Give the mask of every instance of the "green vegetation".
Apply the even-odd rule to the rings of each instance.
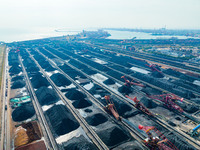
[[[5,57],[4,59],[4,54],[6,46],[2,44],[1,46],[0,44],[0,84],[1,86],[2,75],[3,71],[4,61]]]

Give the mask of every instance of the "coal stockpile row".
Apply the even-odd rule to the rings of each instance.
[[[135,115],[135,110],[130,106],[126,103],[120,100],[114,96],[111,96],[112,101],[113,101],[117,111],[121,117],[122,116],[123,118],[127,118]],[[105,107],[107,104],[105,99],[100,99],[101,103],[104,104]]]
[[[31,58],[28,58],[24,59],[23,63],[28,74],[34,74],[39,72],[39,69]]]
[[[151,108],[156,108],[158,106],[155,102],[148,98],[144,97],[140,99],[141,104],[142,103],[148,108],[153,109]]]
[[[98,150],[98,149],[94,144],[90,142],[82,135],[78,137],[74,137],[66,142],[62,143],[62,147],[63,146],[65,150]]]
[[[10,51],[8,56],[9,66],[18,66],[19,64],[18,55],[19,54],[11,51]]]
[[[78,75],[79,77],[84,79],[88,78],[81,73],[73,69],[67,65],[60,66],[60,68],[68,75],[75,80]]]
[[[50,85],[46,78],[41,75],[43,74],[39,73],[37,73],[30,76],[32,77],[30,81],[31,81],[33,87],[37,89],[43,86],[49,87],[48,86]]]
[[[35,92],[39,102],[41,105],[49,105],[55,103],[59,100],[59,98],[56,92],[52,89],[48,88],[44,86],[42,87],[41,87]]]
[[[125,81],[123,80],[125,79],[121,78],[124,74],[122,74],[113,70],[111,70],[107,72],[107,74],[123,82]]]
[[[51,54],[43,48],[41,47],[37,48],[39,49],[39,51],[49,58],[54,59],[52,58],[57,58]]]
[[[108,78],[108,79],[103,82],[103,83],[107,85],[111,85],[115,84],[115,81],[111,80],[113,79]]]
[[[86,117],[86,120],[89,125],[93,126],[97,126],[104,123],[108,121],[108,119],[103,113],[99,113],[97,114],[96,114]]]
[[[23,80],[23,76],[16,76],[11,79],[12,82],[15,81],[19,80]]]
[[[163,78],[164,76],[165,75],[161,73],[156,71],[154,71],[151,73],[151,77],[152,76],[156,78]]]
[[[82,69],[86,68],[86,66],[82,64],[75,60],[71,59],[68,63],[69,63],[77,68],[82,70]]]
[[[136,59],[126,56],[113,56],[111,60],[111,61],[116,63],[127,67],[131,67],[133,65],[130,65],[130,63],[133,64],[140,66],[148,68],[147,67],[145,64],[149,64],[145,61],[144,61]]]
[[[57,73],[55,74],[54,74],[50,77],[53,82],[58,86],[60,87],[61,86],[69,86],[71,83],[72,82],[68,80],[63,74]]]
[[[111,94],[104,89],[98,85],[97,84],[93,84],[95,85],[89,90],[90,93],[94,95],[94,94],[98,94],[102,97],[106,96],[104,95],[109,95]]]
[[[110,70],[109,68],[100,64],[85,58],[81,57],[80,56],[79,60],[97,69],[101,71],[102,71],[106,72]]]
[[[13,76],[19,74],[21,72],[22,72],[21,66],[20,68],[19,65],[12,65],[12,66],[9,70],[10,75]]]
[[[28,119],[35,115],[35,111],[33,106],[32,103],[25,103],[27,104],[23,104],[23,105],[16,108],[12,113],[12,119],[17,122],[23,121]]]
[[[196,103],[199,104],[200,104],[200,98],[194,98],[192,99],[191,100],[191,101]]]
[[[55,137],[66,134],[72,131],[77,129],[80,125],[79,124],[75,118],[71,113],[66,107],[67,106],[61,105],[55,105],[49,109],[45,112],[45,114],[49,121],[51,125],[50,127],[53,128],[50,130],[54,133]]]
[[[175,94],[188,99],[193,98],[195,97],[193,97],[194,95],[192,93],[187,90],[186,90],[181,87],[169,82],[168,81],[164,79],[160,79],[149,76],[151,75],[144,74],[137,72],[131,75],[134,77],[139,78],[139,79],[154,85],[169,91]]]
[[[124,94],[127,95],[133,92],[132,88],[127,87],[127,86],[124,85],[118,88],[118,90],[119,92]]]
[[[25,87],[26,84],[24,80],[17,80],[18,81],[14,81],[12,84],[11,89],[14,89],[21,88]]]
[[[196,106],[191,104],[188,104],[184,102],[179,103],[181,102],[176,102],[185,112],[189,113],[193,113],[197,111],[198,110],[200,109]]]
[[[128,141],[129,139],[130,141],[130,135],[126,130],[119,127],[119,126],[112,124],[114,125],[108,125],[104,124],[98,131],[96,131],[98,135],[102,140],[109,148],[113,148],[123,143]]]
[[[77,100],[72,103],[73,106],[78,109],[86,108],[87,107],[92,106],[92,105],[91,101],[84,99],[79,99],[81,100]]]
[[[74,89],[71,90],[65,94],[66,97],[71,100],[80,100],[86,98],[86,95],[79,91]]]
[[[185,82],[185,80],[172,80],[171,82],[175,84],[176,85],[183,87],[187,89],[189,89],[200,93],[200,86],[198,86],[189,82]]]
[[[34,57],[38,62],[43,69],[45,69],[45,71],[50,71],[48,72],[53,71],[55,71],[55,67],[54,69],[45,58],[37,52],[37,54],[36,52]]]
[[[63,52],[59,52],[59,51],[49,47],[45,47],[45,48],[56,55],[64,60],[67,60],[71,58],[67,56],[63,54],[61,53]]]
[[[196,148],[195,148],[190,144],[185,141],[182,137],[173,132],[168,132],[164,133],[164,136],[174,145],[180,150],[196,150]]]
[[[147,86],[141,90],[143,92],[147,94],[148,95],[160,95],[163,93],[160,91],[155,89],[148,86]]]
[[[89,75],[93,75],[97,73],[97,72],[87,67],[85,67],[85,69],[84,67],[82,71],[87,74]]]
[[[129,69],[125,69],[124,67],[116,65],[112,65],[108,66],[110,67],[121,72],[123,72],[127,74],[129,74],[133,73],[133,71]]]

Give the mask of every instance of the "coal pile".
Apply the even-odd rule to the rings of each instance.
[[[103,83],[107,85],[111,85],[115,84],[115,80],[114,82],[113,80],[109,78],[110,79],[105,80]]]
[[[18,80],[16,81],[12,84],[11,89],[14,89],[26,87],[24,86],[26,85],[24,80]]]
[[[94,112],[92,110],[87,108],[88,109],[83,110],[88,113]]]
[[[30,118],[34,115],[35,115],[35,111],[33,106],[30,102],[29,104],[25,104],[16,108],[12,113],[12,117],[14,121],[18,122],[26,120]]]
[[[146,87],[141,90],[141,91],[147,94],[148,95],[158,95],[162,94],[162,92],[158,90],[154,89],[150,87]]]
[[[199,110],[197,106],[189,104],[184,103],[184,102],[180,103],[176,103],[186,112],[191,113],[197,112],[195,111]]]
[[[133,109],[130,107],[132,106],[130,106],[124,102],[119,100],[114,96],[111,97],[111,98],[114,103],[115,106],[120,116],[123,116],[121,117],[127,118],[135,115],[135,113]],[[104,99],[101,101],[105,101],[105,99]]]
[[[168,119],[167,123],[172,126],[175,127],[176,125],[176,124],[169,120]]]
[[[37,89],[43,86],[47,86],[46,87],[50,85],[46,78],[43,77],[41,73],[36,73],[38,74],[33,75],[31,81],[33,87]]]
[[[200,80],[198,78],[187,75],[180,72],[174,70],[170,68],[171,69],[167,69],[163,71],[164,73],[177,77],[182,79],[185,80],[192,82],[194,82],[194,80]]]
[[[196,148],[195,148],[184,140],[183,138],[176,134],[172,132],[168,132],[164,134],[169,141],[174,145],[178,148],[176,149],[183,150],[196,150]]]
[[[139,101],[141,102],[148,108],[153,109],[151,108],[156,108],[158,105],[154,102],[152,102],[154,101],[145,97],[144,97]]]
[[[156,78],[163,78],[164,76],[162,73],[155,71],[151,73],[152,76]]]
[[[86,118],[87,123],[92,126],[96,126],[100,124],[102,124],[107,121],[109,120],[107,118],[104,114],[100,113],[99,114],[95,114]]]
[[[144,148],[143,147],[138,141],[134,140],[135,141],[131,140],[133,141],[127,142],[125,143],[120,145],[115,148],[111,149],[114,150],[143,150]]]
[[[104,127],[103,130],[97,131],[98,136],[99,136],[106,145],[110,148],[111,148],[126,141],[130,139],[129,134],[124,131],[117,126],[115,125],[111,126],[110,128],[110,126]]]
[[[11,76],[18,74],[22,71],[21,68],[17,65],[13,65],[15,66],[12,66],[9,70]]]
[[[122,74],[118,72],[111,70],[110,70],[106,73],[109,75],[123,82],[124,82],[124,79],[120,78],[125,74]]]
[[[12,82],[15,81],[19,80],[23,80],[23,76],[16,76],[11,79]]]
[[[120,87],[119,86],[118,91],[121,93],[123,93],[127,95],[130,93],[132,93],[132,91],[131,87],[128,87],[124,85]]]
[[[71,80],[70,82],[63,74],[57,73],[55,74],[54,74],[50,77],[57,86],[67,86],[71,84]]]
[[[80,125],[79,124],[75,118],[70,112],[64,105],[55,105],[49,109],[45,112],[45,114],[48,118],[48,119],[51,124],[52,129],[50,130],[53,132],[58,136],[66,134],[72,131],[77,129]]]
[[[81,100],[77,100],[72,103],[73,106],[78,109],[85,108],[90,106],[93,104],[89,101],[84,99],[79,99]]]
[[[105,97],[103,96],[108,95],[111,93],[109,93],[101,87],[99,85],[95,84],[94,85],[89,91],[91,94],[98,94],[102,96],[100,97]]]
[[[58,101],[59,99],[59,98],[56,92],[52,89],[48,88],[44,86],[42,87],[41,87],[35,92],[39,102],[41,105],[49,105],[54,103]]]
[[[190,100],[197,104],[200,104],[200,98],[194,98]]]
[[[81,92],[77,90],[71,90],[65,94],[66,97],[71,100],[80,100],[86,98],[86,95]]]
[[[26,71],[29,73],[34,74],[39,72],[39,68],[36,66],[31,65],[31,66],[26,67]]]
[[[84,68],[83,71],[84,72],[89,75],[93,75],[97,73],[96,71],[92,70],[89,68]]]
[[[65,150],[98,150],[98,148],[93,144],[87,140],[86,141],[85,137],[82,135],[78,137],[74,137],[66,142],[62,144]]]

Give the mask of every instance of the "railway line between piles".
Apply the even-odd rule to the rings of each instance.
[[[169,131],[173,131],[179,135],[183,137],[190,143],[197,148],[198,146],[199,148],[200,144],[196,141],[192,139],[187,135],[181,131],[177,131],[177,130],[170,126],[166,123],[157,118],[149,118],[152,120],[156,123],[160,125]],[[50,54],[57,58],[61,60],[66,64],[72,68],[78,71],[87,77],[95,83],[97,84],[111,93],[116,96],[123,101],[127,101],[125,102],[130,103],[126,98],[111,90],[102,84],[91,78],[90,76],[83,72],[79,69],[73,66],[62,59],[56,55],[51,52],[47,50],[44,51],[46,51]],[[135,109],[135,107],[133,107],[133,104],[131,104],[133,108]]]

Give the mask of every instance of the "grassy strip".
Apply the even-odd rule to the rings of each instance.
[[[2,84],[1,86],[2,79],[2,75],[4,70],[5,58],[5,53],[6,45],[0,45],[0,61],[1,59],[0,66],[0,121],[2,116],[1,114],[2,112],[2,101],[1,97],[2,91]],[[1,121],[0,123],[0,130],[1,128]]]

